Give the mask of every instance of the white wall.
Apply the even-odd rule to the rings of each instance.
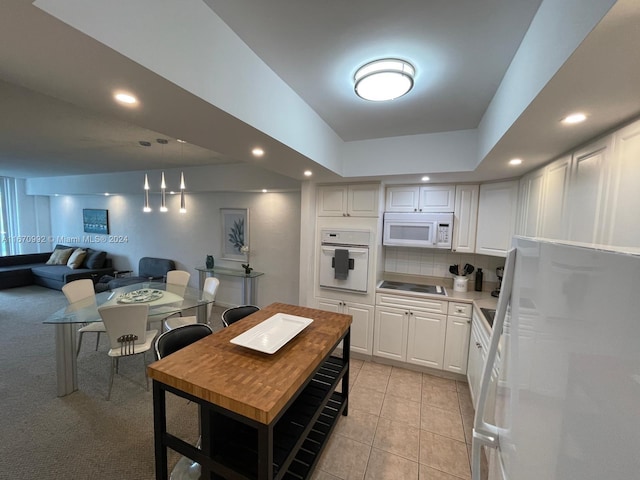
[[[256,271],[264,272],[257,282],[257,305],[264,306],[273,302],[298,304],[298,293],[300,237],[300,193],[219,193],[211,192],[187,195],[187,214],[178,213],[179,196],[167,196],[169,212],[159,213],[157,205],[152,205],[154,212],[142,213],[143,195],[93,196],[67,196],[51,197],[51,233],[55,243],[82,245],[107,251],[117,269],[132,269],[136,273],[139,257],[148,256],[174,259],[179,269],[191,272],[190,286],[198,287],[198,272],[193,268],[205,265],[205,255],[214,255],[217,265],[241,269],[240,262],[220,260],[221,234],[220,208],[249,208],[249,228],[250,262]],[[105,236],[84,233],[82,225],[82,208],[108,208],[111,241]],[[241,304],[241,279],[222,276],[217,300],[220,305]],[[84,242],[86,235],[106,241],[99,243]]]

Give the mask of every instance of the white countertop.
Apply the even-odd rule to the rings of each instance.
[[[472,290],[465,292],[454,291],[452,286],[445,286],[447,296],[436,294],[430,294],[399,290],[395,289],[384,289],[376,288],[376,293],[381,293],[418,298],[426,298],[467,303],[471,303],[479,309],[482,308],[496,309],[498,298],[491,296],[491,291],[483,291],[479,292]],[[435,278],[428,277],[422,278],[411,276],[406,277],[395,274],[390,278],[385,277],[385,280],[400,281],[428,285],[441,285],[444,283]],[[486,326],[489,331],[491,330],[482,313],[480,313],[485,322]],[[379,286],[382,281],[377,283]]]

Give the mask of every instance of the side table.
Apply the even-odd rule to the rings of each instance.
[[[251,273],[247,274],[242,270],[233,269],[221,267],[208,268],[204,267],[198,267],[194,268],[199,272],[199,287],[201,291],[204,287],[205,277],[218,275],[236,277],[243,279],[242,290],[243,304],[255,305],[256,301],[256,279],[264,274],[263,272],[251,271]]]

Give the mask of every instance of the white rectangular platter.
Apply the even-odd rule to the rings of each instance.
[[[265,353],[272,354],[276,352],[305,328],[314,321],[312,319],[283,313],[277,313],[238,336],[230,340],[231,343],[242,346]]]

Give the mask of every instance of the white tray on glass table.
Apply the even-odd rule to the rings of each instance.
[[[272,354],[276,352],[305,328],[314,321],[312,319],[283,313],[278,313],[267,319],[238,336],[230,340],[231,343],[266,353]]]

